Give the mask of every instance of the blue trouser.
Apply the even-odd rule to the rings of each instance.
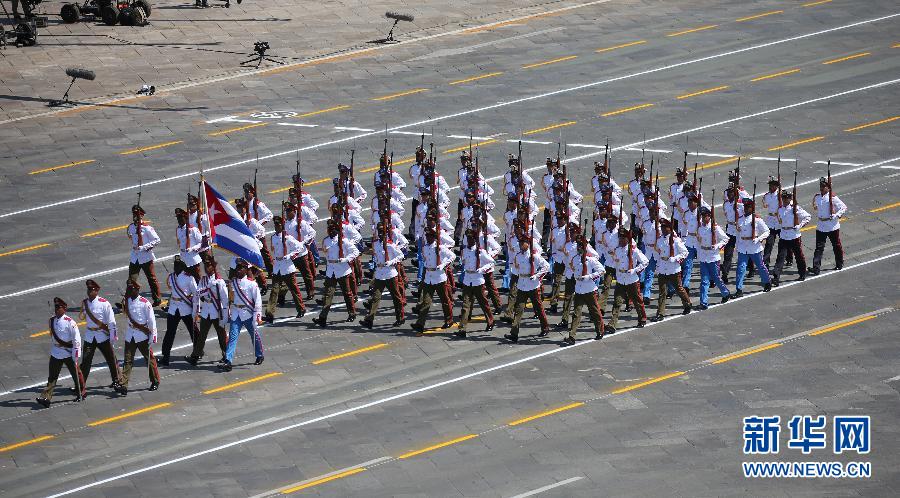
[[[711,278],[715,284],[723,297],[731,295],[721,279],[720,270],[720,264],[718,260],[711,262],[700,262],[700,273],[701,277],[700,288],[700,305],[708,305],[708,292]]]
[[[655,273],[656,265],[657,263],[655,257],[651,256],[648,264],[641,276],[641,284],[642,294],[644,298],[649,298],[651,294],[651,290]]]
[[[510,289],[511,277],[510,259],[508,249],[505,245],[504,247],[504,272],[501,287],[505,289]]]
[[[736,288],[741,291],[747,271],[748,260],[752,260],[758,269],[762,283],[766,284],[770,283],[770,278],[768,269],[762,260],[762,251],[751,254],[738,253],[738,264],[736,272]]]
[[[417,281],[420,282],[422,281],[424,274],[423,242],[421,238],[416,240],[417,256]]]
[[[682,284],[685,289],[688,290],[697,253],[696,248],[688,247],[688,255],[682,263]]]
[[[226,358],[230,363],[233,359],[236,348],[239,335],[242,328],[245,328],[250,336],[254,346],[255,354],[257,358],[264,356],[263,343],[255,322],[255,315],[245,320],[234,320],[230,322],[230,327],[226,352]]]
[[[319,254],[315,240],[312,240],[308,245],[308,247],[312,254],[313,258],[317,265],[318,264],[319,264],[321,259],[319,255]],[[315,278],[315,272],[313,272],[314,276]]]

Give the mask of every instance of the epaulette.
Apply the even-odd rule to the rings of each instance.
[[[102,302],[106,302],[108,301],[104,298],[100,297],[98,297],[98,301]]]
[[[64,319],[71,322],[72,321],[71,317],[67,316],[69,315],[64,315]]]
[[[145,303],[149,302],[145,297],[141,296],[139,298],[141,302]]]

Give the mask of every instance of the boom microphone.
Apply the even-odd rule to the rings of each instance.
[[[79,68],[68,68],[64,71],[66,75],[74,79],[85,79],[91,81],[95,80],[95,73],[90,70]]]
[[[393,19],[399,21],[411,22],[414,20],[414,16],[412,15],[405,14],[389,11],[385,14],[386,18]]]

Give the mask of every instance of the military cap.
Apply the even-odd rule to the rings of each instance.
[[[62,299],[58,297],[54,297],[53,301],[54,305],[54,308],[60,307],[67,308],[67,303]]]
[[[132,213],[134,214],[138,213],[142,215],[146,214],[145,210],[139,205],[136,204],[132,206]]]
[[[89,279],[87,280],[86,280],[85,284],[88,290],[99,290],[100,288],[99,284],[94,280],[93,279]]]

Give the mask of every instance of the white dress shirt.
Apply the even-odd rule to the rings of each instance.
[[[155,260],[155,256],[152,249],[160,242],[160,238],[154,228],[146,222],[142,222],[141,230],[142,244],[138,245],[138,237],[134,223],[130,224],[127,229],[127,234],[132,241],[132,249],[130,259],[130,263],[143,264]]]
[[[532,256],[527,252],[518,251],[515,256],[514,263],[514,272],[518,275],[517,284],[518,291],[532,291],[542,286],[542,279],[545,274],[550,271],[550,266],[546,259],[537,251],[532,248],[533,258],[533,267],[534,271],[532,273]]]
[[[316,231],[306,219],[303,219],[300,224],[300,231],[297,230],[296,215],[295,218],[285,221],[285,231],[301,243],[301,247],[294,259],[305,256],[308,251],[308,245],[316,238]]]
[[[673,275],[681,272],[681,263],[685,260],[688,255],[688,250],[681,238],[676,235],[668,236],[663,235],[658,239],[657,246],[657,262],[656,273],[663,275]]]
[[[172,316],[178,312],[182,316],[192,316],[196,314],[199,308],[199,299],[196,280],[186,270],[178,274],[170,274],[167,279],[167,284],[171,292],[167,313]]]
[[[90,314],[83,311],[84,319],[86,322],[86,331],[84,337],[85,343],[90,343],[95,342],[100,343],[112,339],[112,341],[117,340],[117,329],[113,307],[106,299],[99,296],[90,301],[86,299],[82,302],[83,309],[89,310]],[[108,330],[104,330],[101,324],[106,326]],[[99,322],[95,321],[95,317]]]
[[[794,225],[794,208],[790,203],[785,205],[779,210],[779,214],[781,230],[779,237],[783,240],[793,240],[801,237],[801,229],[811,221],[811,215],[798,204],[796,208],[798,224]]]
[[[739,253],[748,254],[753,254],[761,252],[765,248],[763,244],[769,233],[769,229],[764,220],[753,215],[749,216],[745,216],[738,225],[738,239],[736,244],[736,248]],[[754,225],[755,223],[755,238],[753,237]]]
[[[187,224],[176,228],[176,237],[182,261],[189,267],[191,267],[201,263],[202,260],[199,254],[202,248],[202,234],[196,226],[192,225],[188,231]]]
[[[847,207],[836,194],[832,198],[832,202],[830,202],[829,197],[826,192],[826,195],[816,194],[813,201],[816,211],[818,220],[816,230],[822,232],[830,232],[840,229],[840,223],[839,218],[846,212]],[[833,202],[833,214],[831,207]]]
[[[53,358],[60,359],[71,358],[77,362],[81,355],[82,343],[80,333],[77,324],[69,315],[64,315],[59,318],[53,316],[50,320],[51,334],[51,347],[50,354]],[[59,340],[69,344],[60,344]]]
[[[766,210],[765,224],[772,230],[780,229],[781,227],[778,215],[780,193],[777,189],[775,192],[768,192],[763,195],[763,205]]]
[[[403,261],[404,257],[400,247],[395,243],[390,241],[385,244],[382,240],[375,239],[373,242],[373,258],[375,266],[374,278],[378,280],[389,280],[398,276],[397,264]],[[385,252],[385,245],[387,248],[387,255]]]
[[[728,237],[724,230],[717,224],[715,225],[716,243],[714,246],[712,243],[712,232],[709,223],[699,227],[697,238],[698,243],[697,248],[697,257],[700,262],[709,263],[721,260],[719,252],[728,242]]]
[[[245,277],[232,279],[229,284],[231,292],[231,301],[229,304],[229,314],[231,321],[239,320],[245,321],[251,318],[258,322],[262,316],[262,298],[259,287],[256,282]]]
[[[145,297],[139,296],[133,299],[129,298],[125,298],[126,316],[126,329],[125,338],[126,342],[138,342],[149,341],[153,343],[157,343],[157,328],[156,321],[151,303]],[[149,329],[149,334],[138,329],[135,324],[143,326]]]
[[[228,295],[227,285],[224,279],[213,276],[204,275],[201,279],[198,289],[199,299],[199,317],[211,320],[223,320],[227,318]]]
[[[587,294],[595,292],[598,288],[596,280],[602,278],[605,274],[605,270],[598,258],[590,256],[586,256],[584,262],[582,262],[580,253],[574,253],[568,266],[574,269],[573,276],[575,280],[575,285],[574,290],[576,294]]]
[[[442,244],[440,250],[440,264],[438,261],[436,250],[435,243],[425,244],[423,248],[423,255],[425,270],[423,281],[427,284],[432,285],[438,284],[446,281],[447,279],[445,268],[455,260],[456,256],[454,252],[446,247]]]
[[[271,210],[267,207],[265,203],[254,198],[248,203],[248,206],[251,217],[257,219],[262,225],[272,220],[273,214]]]
[[[633,241],[630,247],[617,247],[615,251],[615,259],[616,279],[617,283],[625,285],[633,284],[639,281],[641,272],[646,268],[649,263],[649,259],[637,248]],[[628,254],[631,250],[631,267],[629,268]]]
[[[343,244],[339,246],[339,236],[325,238],[322,245],[327,259],[326,273],[326,277],[333,278],[343,277],[348,275],[353,271],[349,263],[359,256],[359,251],[354,243],[346,237],[343,238]],[[341,247],[343,247],[343,255],[341,255]]]
[[[476,248],[474,245],[470,247],[465,247],[462,251],[462,264],[464,271],[462,284],[468,286],[479,286],[485,283],[484,274],[493,271],[495,262],[493,258],[485,248],[479,247],[476,254]]]
[[[277,232],[271,236],[273,264],[273,273],[280,275],[290,275],[298,271],[292,261],[306,252],[306,246],[302,244],[289,233],[285,232],[284,239],[281,233]]]

